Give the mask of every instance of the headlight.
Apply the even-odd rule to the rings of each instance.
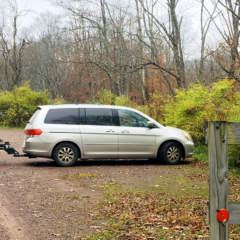
[[[191,135],[188,133],[187,132],[183,132],[182,135],[186,140],[187,138],[187,140],[192,142],[193,141]]]

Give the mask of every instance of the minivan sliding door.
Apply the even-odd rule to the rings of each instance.
[[[86,119],[84,125],[81,125],[81,131],[84,154],[84,157],[89,158],[117,158],[118,154],[118,136],[116,130],[116,124],[114,120],[113,113],[112,109],[108,108],[100,108],[92,107],[94,108],[88,107],[90,108],[85,108]]]

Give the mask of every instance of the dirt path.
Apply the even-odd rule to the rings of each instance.
[[[76,167],[70,168],[60,168],[55,165],[53,161],[39,158],[38,159],[14,158],[8,155],[4,152],[0,150],[0,240],[62,240],[72,239],[85,240],[84,236],[99,227],[99,223],[91,218],[89,212],[103,197],[101,186],[107,183],[115,183],[128,185],[141,184],[154,184],[154,179],[162,176],[168,178],[172,175],[176,175],[180,168],[184,168],[184,166],[167,166],[150,163],[146,161],[114,161],[82,162],[78,163]],[[22,131],[14,130],[0,130],[0,138],[10,142],[13,147],[20,150],[23,142],[23,135]],[[75,175],[76,174],[89,174],[96,177],[90,178],[85,178],[74,181],[68,180],[69,175]]]
[[[0,194],[0,219],[3,233],[5,234],[4,239],[17,240],[29,240],[30,238],[22,227],[22,226],[17,220],[10,212],[8,209],[10,209],[10,207],[7,200],[4,195]],[[4,229],[6,232],[4,233]]]

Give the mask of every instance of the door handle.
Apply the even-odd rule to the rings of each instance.
[[[107,130],[104,132],[109,133],[113,133],[115,131],[111,130]]]
[[[127,130],[124,130],[120,133],[124,134],[128,134],[131,133]]]

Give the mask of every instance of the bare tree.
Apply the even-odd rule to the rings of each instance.
[[[181,26],[182,18],[179,19],[177,18],[176,9],[179,0],[166,0],[169,20],[169,24],[168,25],[160,21],[146,6],[143,0],[137,0],[140,2],[143,9],[146,14],[151,16],[154,22],[153,23],[159,33],[161,33],[166,42],[170,47],[173,54],[174,67],[174,71],[171,69],[165,67],[156,62],[149,62],[146,64],[152,64],[159,68],[162,71],[168,74],[176,79],[178,89],[179,88],[183,88],[187,86],[186,82],[184,60],[182,47]]]
[[[166,51],[166,47],[164,44],[164,38],[161,33],[157,29],[155,26],[155,20],[153,16],[153,11],[155,7],[156,2],[152,2],[151,6],[145,6],[141,8],[143,3],[139,4],[139,0],[135,0],[137,15],[136,17],[138,25],[137,35],[139,42],[139,57],[141,58],[139,62],[142,67],[142,90],[145,98],[149,98],[149,95],[147,86],[149,85],[148,80],[149,76],[148,75],[148,70],[153,71],[158,70],[160,76],[163,81],[167,84],[169,92],[174,95],[174,87],[170,80],[169,75],[173,74],[169,70],[169,61],[167,64],[167,54],[171,51]],[[143,9],[146,8],[150,14],[146,14],[146,10]],[[150,56],[146,58],[146,52]],[[165,61],[160,61],[160,59],[165,59]]]
[[[47,14],[48,15],[43,15],[36,20],[37,21],[31,28],[41,23],[40,33],[36,37],[32,36],[31,44],[25,51],[25,55],[23,59],[24,63],[24,77],[30,81],[31,85],[34,90],[43,90],[48,89],[52,99],[63,95],[64,90],[62,85],[67,76],[69,69],[69,67],[63,60],[70,57],[72,53],[70,44],[70,40],[67,36],[58,26],[58,20],[59,16]]]
[[[224,42],[220,44],[216,50],[212,52],[216,60],[221,68],[227,75],[230,78],[237,79],[235,80],[240,81],[239,71],[240,67],[239,44],[240,30],[239,26],[240,10],[240,5],[239,0],[227,0],[223,1],[219,0],[217,1],[223,8],[218,7],[219,15],[221,18],[221,27],[217,21],[214,21],[215,26],[218,31],[221,35]]]
[[[207,56],[205,53],[206,38],[209,31],[210,26],[215,17],[214,15],[216,11],[218,3],[217,2],[215,3],[212,11],[211,12],[207,11],[209,12],[209,16],[204,22],[204,11],[206,8],[205,4],[205,0],[201,0],[200,20],[201,39],[201,44],[199,70],[199,79],[202,83],[203,82],[207,83],[207,79],[206,74],[204,77],[205,69],[205,61],[207,57]]]
[[[135,82],[131,80],[136,73],[132,69],[133,64],[135,57],[132,53],[136,51],[131,48],[135,45],[134,40],[131,35],[127,33],[126,28],[130,27],[132,23],[125,10],[121,8],[116,8],[107,4],[105,0],[100,0],[97,5],[98,7],[94,14],[91,10],[86,11],[81,8],[74,8],[70,6],[65,6],[72,15],[74,19],[72,29],[75,41],[76,52],[79,52],[79,67],[85,65],[85,69],[89,69],[89,74],[94,81],[96,80],[91,69],[98,68],[104,75],[109,79],[103,82],[105,87],[109,86],[112,92],[118,95],[124,94],[128,95],[131,85],[135,85]],[[76,64],[76,57],[74,61]],[[93,86],[92,82],[90,85]]]
[[[12,37],[9,37],[9,33],[6,28],[5,20],[6,16],[4,16],[4,20],[2,25],[0,29],[0,43],[4,67],[4,78],[6,82],[8,90],[11,90],[14,86],[18,86],[22,82],[23,70],[23,55],[26,47],[29,42],[23,38],[19,39],[19,35],[18,22],[19,20],[25,13],[18,10],[16,2],[9,2],[9,6],[11,10],[13,16],[11,20],[12,22],[11,33],[12,31]]]
[[[224,4],[224,2],[220,0],[218,2],[223,6],[229,11],[237,18],[238,18],[239,21],[240,19],[239,13],[238,15],[235,11],[234,11],[232,7],[229,7],[229,4],[226,3],[227,2],[227,0]],[[238,4],[239,6],[239,2],[238,0],[235,4],[237,5]],[[228,1],[228,2],[232,2],[230,1]]]

